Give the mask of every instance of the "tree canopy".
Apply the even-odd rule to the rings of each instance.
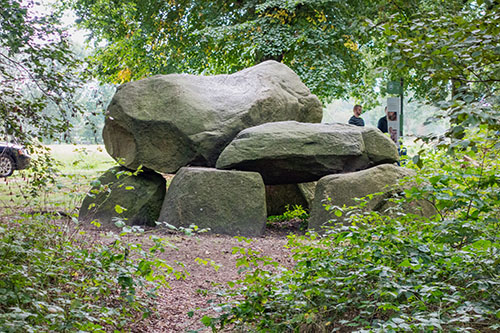
[[[500,50],[499,46],[499,2],[492,0],[452,0],[446,1],[412,0],[341,1],[337,0],[259,0],[239,1],[151,0],[147,1],[65,0],[65,5],[75,10],[81,27],[88,29],[97,49],[90,59],[94,72],[102,82],[121,83],[153,75],[178,72],[198,74],[231,73],[268,59],[280,61],[292,68],[321,100],[354,97],[369,109],[384,94],[386,81],[403,78],[405,87],[415,92],[415,97],[439,105],[454,124],[448,135],[458,138],[463,137],[463,129],[469,125],[486,124],[494,129],[498,124]],[[25,133],[29,130],[46,136],[50,133],[65,131],[69,124],[68,117],[76,112],[74,103],[63,106],[81,83],[75,75],[78,64],[71,52],[67,37],[56,14],[35,13],[33,1],[0,0],[0,79],[2,83],[2,127],[11,132]],[[57,106],[58,114],[42,112],[50,104]]]
[[[360,20],[360,13],[367,12],[366,1],[315,0],[293,1],[197,1],[187,0],[173,1],[153,0],[145,2],[136,0],[114,1],[75,0],[73,4],[82,26],[90,31],[97,42],[105,41],[106,45],[98,51],[94,59],[101,79],[110,82],[125,82],[154,74],[180,72],[203,74],[230,73],[269,59],[281,61],[297,72],[314,93],[325,99],[344,96],[364,89],[365,58],[359,47],[359,41],[354,39],[353,30]]]
[[[71,0],[72,5],[80,19],[80,25],[91,31],[91,36],[97,42],[104,43],[93,58],[97,73],[103,81],[120,83],[152,75],[179,72],[202,74],[230,73],[268,59],[280,60],[296,71],[310,89],[325,101],[335,98],[355,97],[368,106],[382,93],[387,80],[404,78],[405,87],[415,91],[416,97],[437,103],[458,121],[495,123],[494,117],[498,111],[494,105],[498,105],[499,49],[499,3],[493,0],[460,0],[440,1],[418,0],[381,0],[371,1],[309,0],[283,1],[269,0],[227,1],[161,0],[139,1]]]
[[[46,13],[36,10],[34,1],[30,0],[21,2],[13,0],[0,0],[0,139],[10,139],[14,137],[26,143],[37,137],[52,137],[68,129],[70,117],[78,112],[76,106],[70,102],[71,96],[80,83],[77,75],[79,67],[79,63],[72,54],[67,35],[60,25],[58,15],[51,13]],[[55,106],[58,112],[54,113],[44,112],[49,105]]]

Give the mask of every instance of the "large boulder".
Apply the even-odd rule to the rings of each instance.
[[[233,171],[224,171],[211,168],[204,168],[182,167],[172,180],[165,198],[159,219],[160,222],[164,222],[177,227],[188,227],[193,224],[201,228],[210,228],[210,232],[222,234],[250,236],[261,236],[265,230],[266,220],[266,214],[265,191],[262,179],[258,173]]]
[[[376,128],[369,128],[337,123],[333,124],[322,124],[302,123],[294,121],[286,121],[263,124],[243,130],[237,136],[222,152],[215,166],[220,169],[230,169],[260,172],[266,184],[284,184],[310,182],[315,181],[326,175],[338,173],[351,172],[368,168],[378,164],[398,162],[399,157],[396,145],[386,136]]]
[[[200,76],[181,74],[159,75],[126,84],[119,87],[108,108],[103,134],[104,143],[108,153],[126,167],[134,169],[140,165],[164,173],[174,173],[182,166],[214,166],[219,154],[230,141],[243,129],[268,122],[287,120],[295,120],[305,122],[320,122],[322,117],[322,105],[316,96],[311,94],[309,90],[295,73],[285,65],[274,61],[268,61],[230,75]]]
[[[139,173],[135,175],[128,170],[122,167],[113,167],[107,171],[94,183],[92,188],[83,201],[79,213],[79,220],[85,222],[96,220],[100,222],[103,226],[110,227],[114,227],[114,218],[121,218],[129,225],[143,225],[154,226],[159,216],[166,191],[166,181],[162,176],[154,172],[148,171]]]
[[[405,168],[388,164],[384,164],[369,169],[351,173],[330,175],[320,179],[317,184],[309,221],[309,229],[313,229],[317,231],[321,231],[321,227],[327,224],[329,220],[334,220],[338,223],[344,222],[344,216],[338,217],[331,213],[333,212],[326,209],[325,205],[330,206],[347,207],[356,205],[358,202],[354,199],[365,197],[371,194],[380,193],[371,198],[363,209],[366,211],[377,211],[383,214],[391,214],[386,210],[391,206],[387,199],[402,191],[405,187],[401,187],[398,183],[402,178],[415,176],[415,171]],[[425,216],[430,216],[436,213],[432,205],[422,201],[421,202],[413,203],[404,208],[408,212],[418,214]],[[412,183],[408,182],[406,187],[411,187]]]

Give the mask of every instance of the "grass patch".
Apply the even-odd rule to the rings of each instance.
[[[51,152],[51,156],[60,163],[59,169],[61,173],[91,174],[104,171],[118,164],[110,157],[102,145],[79,145],[61,144],[59,145],[49,145]]]
[[[292,208],[288,204],[284,213],[280,215],[272,215],[267,218],[267,228],[273,230],[288,230],[298,232],[303,232],[307,229],[309,214],[301,205],[292,205]]]
[[[51,145],[47,147],[46,155],[34,154],[32,167],[26,170],[17,171],[10,177],[0,179],[0,207],[4,215],[8,215],[23,212],[29,213],[55,211],[63,212],[68,215],[75,215],[80,204],[90,187],[90,182],[98,177],[106,170],[116,165],[115,161],[109,156],[102,145]],[[40,161],[49,158],[51,162],[47,165],[40,166]]]

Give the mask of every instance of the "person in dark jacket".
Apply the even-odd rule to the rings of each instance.
[[[382,117],[378,120],[377,128],[383,132],[384,133],[388,133],[387,120],[387,105],[385,108],[385,113],[386,115]]]
[[[397,116],[396,112],[388,112],[388,109],[386,105],[385,110],[385,116],[380,118],[378,121],[377,128],[383,132],[384,133],[388,133],[388,117],[389,119],[389,120],[393,121],[397,120]]]
[[[358,104],[354,106],[353,111],[353,116],[349,119],[348,124],[359,126],[365,126],[364,120],[360,117],[360,116],[362,112],[362,106]]]

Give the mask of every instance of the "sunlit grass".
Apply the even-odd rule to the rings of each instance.
[[[48,145],[51,157],[55,159],[57,163],[54,173],[55,183],[37,187],[35,185],[35,176],[30,169],[18,171],[8,178],[0,178],[0,215],[11,215],[26,212],[30,213],[34,211],[39,212],[56,211],[71,215],[77,214],[81,202],[90,188],[90,182],[117,163],[109,156],[102,145],[66,145]],[[33,191],[37,192],[33,196]]]
[[[102,145],[80,145],[63,144],[59,145],[53,145],[47,146],[50,148],[52,157],[62,164],[58,167],[62,173],[70,173],[91,174],[104,171],[116,165],[116,163],[108,154]]]

